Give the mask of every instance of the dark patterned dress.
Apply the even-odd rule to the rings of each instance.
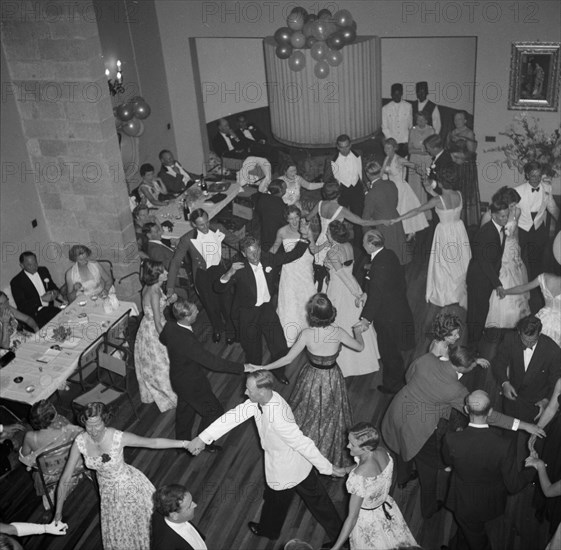
[[[319,450],[334,466],[341,467],[353,464],[346,449],[348,432],[352,426],[352,413],[344,378],[340,369],[336,362],[339,353],[329,356],[320,356],[314,355],[307,351],[308,361],[303,367],[296,382],[292,395],[288,401],[293,411],[296,422],[304,434],[313,440]]]

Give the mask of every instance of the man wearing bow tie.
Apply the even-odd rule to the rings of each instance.
[[[186,171],[179,162],[175,159],[173,154],[168,150],[162,150],[159,154],[159,159],[161,163],[161,168],[158,174],[158,176],[164,184],[169,193],[173,195],[179,195],[194,181],[195,176]]]
[[[163,234],[160,224],[149,222],[142,227],[142,231],[148,239],[146,251],[147,254],[151,260],[158,261],[162,263],[167,271],[169,271],[171,262],[174,255],[173,249],[163,243],[161,239]]]
[[[214,287],[217,292],[225,292],[233,285],[235,289],[232,310],[232,318],[239,323],[240,343],[246,355],[246,362],[258,365],[262,364],[262,338],[265,337],[271,354],[272,362],[288,353],[284,331],[271,300],[274,290],[274,268],[298,259],[304,254],[310,243],[307,239],[300,240],[291,252],[273,254],[261,251],[260,243],[254,236],[248,236],[241,241],[240,246],[244,258],[244,262],[234,262],[228,272],[215,283]],[[290,383],[284,373],[284,368],[275,369],[274,375],[284,384]]]
[[[515,188],[521,198],[518,206],[521,210],[519,222],[519,238],[523,259],[528,271],[528,280],[534,280],[543,270],[543,258],[548,239],[548,229],[545,224],[546,210],[557,220],[559,216],[559,210],[553,197],[551,185],[541,181],[543,173],[540,165],[536,162],[528,162],[523,169],[527,181]],[[538,288],[531,291],[530,305],[531,311],[535,313],[543,306],[543,299]]]
[[[218,121],[218,132],[212,140],[212,146],[215,153],[221,157],[240,159],[242,160],[250,155],[250,149],[245,139],[242,141],[230,127],[229,123],[224,117]]]

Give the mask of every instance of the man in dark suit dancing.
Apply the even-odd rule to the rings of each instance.
[[[489,308],[489,300],[494,289],[500,294],[503,289],[499,276],[506,235],[504,228],[508,220],[509,210],[508,205],[502,201],[495,201],[490,204],[491,220],[482,226],[476,234],[472,244],[472,256],[467,273],[468,310],[467,314],[468,336],[468,341],[473,344],[478,343],[484,330]]]
[[[184,299],[179,299],[172,305],[172,312],[177,322],[167,322],[160,336],[161,343],[167,347],[170,365],[170,380],[172,388],[178,397],[176,412],[176,438],[190,440],[192,436],[191,432],[196,414],[201,416],[201,430],[209,425],[225,411],[214,394],[204,371],[205,368],[214,371],[241,375],[244,371],[244,367],[242,363],[226,360],[209,352],[198,340],[193,333],[192,325],[196,319],[198,312],[196,305]],[[211,447],[211,452],[218,449]]]
[[[36,254],[30,251],[25,251],[20,255],[19,260],[22,271],[11,280],[10,285],[13,298],[19,311],[32,317],[37,323],[39,327],[43,326],[59,313],[60,309],[54,305],[55,301],[66,303],[47,268],[38,265]]]
[[[160,487],[153,495],[155,512],[152,517],[152,538],[151,549],[156,550],[164,549],[169,550],[207,550],[204,538],[190,522],[194,517],[194,513],[197,506],[188,490],[183,485],[171,484]]]
[[[368,298],[362,311],[360,323],[366,326],[373,324],[377,334],[379,349],[383,366],[383,385],[378,387],[379,391],[386,393],[397,393],[405,383],[404,376],[405,370],[401,351],[411,349],[415,344],[415,335],[413,317],[407,298],[404,273],[397,257],[393,251],[384,248],[384,236],[377,230],[370,230],[364,235],[363,242],[364,249],[370,256],[371,267],[366,278],[365,288]]]
[[[286,190],[286,183],[280,179],[274,179],[269,185],[266,193],[258,192],[255,207],[255,213],[260,223],[260,239],[262,248],[267,251],[273,246],[276,238],[277,231],[286,224],[285,213],[286,205],[282,198]]]
[[[466,410],[470,418],[470,423],[463,431],[449,432],[445,435],[443,449],[444,462],[453,468],[448,504],[453,511],[465,540],[461,549],[478,550],[490,550],[491,547],[485,529],[485,523],[503,514],[505,510],[507,493],[516,493],[529,483],[534,474],[528,469],[519,474],[515,460],[512,440],[504,438],[488,425],[487,418],[492,409],[489,397],[484,391],[478,390],[466,397]]]
[[[266,339],[273,361],[285,355],[288,350],[284,331],[274,307],[271,302],[274,286],[274,268],[298,259],[304,254],[310,243],[308,239],[303,239],[289,252],[273,254],[269,252],[262,252],[259,241],[254,236],[248,236],[241,241],[240,245],[245,261],[233,263],[229,271],[215,283],[216,292],[225,292],[233,285],[235,285],[232,316],[239,324],[240,343],[246,355],[246,362],[258,365],[262,364],[262,336]],[[283,368],[275,370],[273,374],[284,384],[289,384]]]

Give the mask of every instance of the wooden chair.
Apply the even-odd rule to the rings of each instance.
[[[87,388],[86,383],[87,378],[96,370],[98,349],[104,344],[104,335],[101,335],[89,346],[81,353],[76,371],[66,380],[69,382],[79,384],[84,392]]]
[[[51,492],[57,486],[67,461],[73,442],[71,441],[39,454],[36,460],[39,476],[44,489],[46,498],[51,509],[55,509]],[[80,459],[72,475],[71,482],[74,488],[83,477],[87,477],[95,486],[96,482],[92,472],[87,469],[82,459]]]
[[[127,373],[127,359],[130,354],[128,347],[122,349],[113,346],[108,340],[106,334],[102,346],[97,347],[97,384],[88,391],[82,394],[73,400],[72,406],[76,419],[89,402],[100,402],[109,406],[125,398],[129,401],[137,419],[139,418],[128,388]]]

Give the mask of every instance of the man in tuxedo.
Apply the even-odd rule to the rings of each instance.
[[[384,247],[384,237],[379,230],[370,230],[364,235],[363,246],[370,258],[371,265],[365,283],[365,291],[368,297],[361,314],[360,323],[367,327],[372,323],[376,331],[379,349],[383,366],[383,384],[377,389],[384,393],[393,394],[398,392],[405,384],[404,376],[405,370],[401,351],[411,349],[415,344],[415,335],[413,317],[407,298],[404,272],[395,253]]]
[[[249,522],[248,526],[253,534],[273,539],[279,538],[294,492],[302,498],[310,511],[332,540],[336,540],[343,523],[325,488],[321,483],[314,467],[323,475],[343,476],[346,469],[333,466],[320,452],[312,440],[304,435],[296,423],[292,410],[286,401],[278,393],[273,391],[274,378],[271,371],[258,370],[247,375],[246,388],[247,400],[225,414],[204,430],[188,445],[188,449],[196,455],[207,445],[218,439],[250,418],[254,419],[264,453],[266,487],[264,493],[264,502],[259,522]]]
[[[146,248],[146,252],[150,259],[161,262],[164,265],[165,269],[169,271],[171,262],[175,252],[168,246],[162,242],[161,238],[163,233],[160,225],[153,222],[148,222],[143,225],[142,230],[148,240]]]
[[[286,205],[282,198],[286,190],[286,183],[280,179],[274,179],[269,185],[266,193],[258,193],[254,212],[260,224],[260,240],[262,248],[268,252],[275,242],[277,231],[286,224],[285,215]]]
[[[414,122],[416,119],[416,115],[420,112],[424,114],[428,125],[432,126],[437,134],[440,134],[441,126],[441,120],[438,106],[427,98],[428,94],[428,84],[426,81],[416,82],[416,94],[417,100],[412,102],[413,118]]]
[[[467,314],[468,342],[472,344],[478,343],[484,330],[489,307],[489,300],[493,291],[502,292],[503,288],[499,276],[505,239],[505,226],[508,220],[509,211],[508,204],[502,201],[495,201],[490,204],[491,220],[482,226],[477,232],[472,243],[472,257],[469,264],[467,274],[468,309]]]
[[[158,176],[164,184],[169,194],[174,195],[178,195],[184,192],[193,182],[196,178],[196,176],[186,171],[179,162],[174,157],[173,153],[168,150],[162,150],[159,154],[159,159],[161,163],[161,168],[158,174]]]
[[[445,180],[450,182],[450,174],[455,174],[457,170],[450,154],[443,146],[443,142],[440,136],[434,133],[423,141],[424,148],[431,157],[431,163],[428,169],[428,179],[437,182]]]
[[[385,139],[394,138],[398,144],[397,154],[403,157],[408,157],[408,148],[409,132],[413,125],[412,107],[411,103],[402,100],[403,90],[403,86],[399,82],[391,85],[391,101],[382,107],[382,131]]]
[[[509,331],[505,336],[492,363],[492,372],[497,383],[501,385],[503,396],[503,407],[505,414],[517,417],[528,422],[534,422],[544,410],[553,391],[555,384],[561,375],[561,351],[554,341],[546,336],[541,334],[542,324],[539,318],[531,315],[521,319],[518,323],[515,331]]]
[[[247,362],[258,365],[262,364],[262,337],[266,339],[273,361],[285,355],[288,351],[284,330],[271,300],[274,289],[274,268],[295,260],[302,256],[310,244],[308,239],[303,239],[289,252],[273,254],[266,251],[262,252],[260,243],[254,236],[248,236],[241,241],[240,246],[244,258],[244,262],[234,262],[229,271],[214,284],[217,292],[226,292],[234,285],[234,297],[232,309],[232,316],[239,326],[240,344],[244,350]],[[275,370],[274,374],[283,385],[290,383],[282,368]]]
[[[18,310],[32,317],[40,328],[46,324],[60,312],[59,308],[54,305],[55,301],[66,303],[47,268],[38,265],[36,254],[30,251],[24,251],[19,258],[19,262],[22,269],[10,282],[11,291]]]
[[[166,323],[160,335],[160,342],[167,347],[170,365],[170,380],[172,388],[177,395],[178,401],[176,411],[176,438],[190,440],[192,436],[191,432],[196,414],[201,416],[201,428],[203,429],[224,413],[224,409],[214,394],[204,371],[205,368],[214,371],[241,375],[244,371],[244,367],[242,363],[226,360],[209,352],[199,341],[193,333],[192,326],[197,317],[198,311],[196,305],[181,298],[172,305],[172,313],[177,322],[170,321]],[[210,451],[218,450],[211,446]]]
[[[251,154],[249,145],[245,139],[243,140],[231,129],[228,121],[224,117],[218,121],[218,131],[212,141],[212,146],[215,153],[221,157],[240,159],[242,160]]]
[[[164,549],[169,550],[207,550],[204,538],[190,522],[193,520],[196,506],[192,496],[185,486],[177,484],[170,484],[158,488],[153,496],[155,512],[152,517],[152,536],[151,549],[156,550]]]
[[[266,137],[262,131],[254,124],[248,122],[244,115],[239,115],[237,118],[237,126],[238,128],[236,133],[241,140],[247,140],[258,144],[265,145],[267,141]]]
[[[469,426],[462,431],[446,433],[443,446],[443,454],[444,462],[453,468],[448,498],[448,503],[454,514],[465,540],[460,543],[459,549],[480,550],[490,550],[491,548],[485,529],[485,523],[503,514],[505,510],[507,493],[516,493],[529,483],[533,476],[532,472],[528,469],[519,474],[515,459],[515,455],[511,440],[502,436],[489,427],[487,417],[492,412],[489,396],[483,391],[479,390],[467,395],[465,409],[470,418]]]
[[[531,282],[544,270],[543,262],[545,249],[548,241],[548,229],[545,222],[547,211],[557,220],[559,219],[559,209],[553,197],[551,184],[541,181],[543,173],[540,164],[534,161],[526,164],[524,168],[525,177],[527,181],[515,188],[521,199],[517,206],[522,210],[518,221],[519,231],[519,238],[523,260],[528,270],[528,278]],[[539,288],[531,290],[530,308],[533,313],[537,312],[543,305],[543,300]]]

